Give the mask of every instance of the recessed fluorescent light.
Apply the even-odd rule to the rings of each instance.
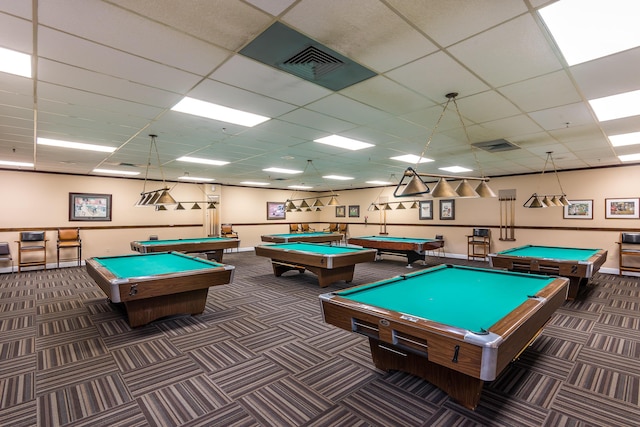
[[[640,153],[635,153],[637,154],[622,155],[618,156],[619,159],[624,162],[635,161],[639,161],[640,159]]]
[[[291,185],[286,188],[299,189],[305,190],[303,189],[309,189],[313,188],[312,186],[302,185]]]
[[[326,179],[339,180],[351,180],[355,178],[351,177],[335,175],[327,175],[322,177]]]
[[[422,163],[433,162],[434,160],[429,158],[421,157],[416,155],[410,154],[405,155],[392,157],[390,159],[404,162],[416,164],[417,163]]]
[[[182,176],[178,177],[178,180],[188,181],[201,182],[211,182],[216,180],[213,178],[196,177],[185,175],[186,176]]]
[[[181,157],[176,159],[178,161],[182,161],[186,162],[204,164],[220,166],[225,165],[230,163],[231,162],[225,161],[208,159],[192,157],[186,156]]]
[[[93,172],[96,173],[112,174],[123,175],[135,176],[140,174],[140,172],[136,171],[127,171],[119,170],[99,169],[94,169]]]
[[[633,133],[614,135],[608,137],[612,145],[617,147],[631,145],[640,144],[640,132],[633,132]]]
[[[378,185],[391,185],[392,183],[393,182],[380,181],[375,180],[371,181],[366,181],[367,184]]]
[[[451,173],[455,173],[468,172],[472,171],[472,169],[465,168],[460,166],[453,166],[449,167],[443,167],[438,169],[443,170]]]
[[[636,47],[640,45],[640,34],[637,30],[637,18],[640,14],[640,3],[636,0],[619,0],[613,1],[591,0],[561,0],[538,10],[541,16],[565,58],[569,66],[581,63]]]
[[[370,147],[375,145],[336,135],[331,135],[326,137],[325,137],[314,140],[316,142],[350,150],[359,150]]]
[[[251,127],[271,119],[268,117],[262,116],[222,106],[208,102],[199,100],[193,98],[185,97],[172,108],[172,110],[220,121],[244,126]]]
[[[271,184],[268,182],[261,182],[247,181],[243,181],[240,183],[245,185],[262,186],[267,186]]]
[[[110,147],[92,144],[81,143],[59,140],[50,139],[46,138],[37,138],[37,144],[41,145],[54,146],[58,147],[75,149],[92,151],[105,152],[114,152],[116,149],[116,147]]]
[[[4,166],[21,167],[34,167],[33,163],[24,162],[6,161],[0,160],[0,165]]]
[[[31,56],[26,54],[3,48],[0,48],[0,72],[4,72],[29,78],[32,78],[31,63]]]
[[[589,102],[595,113],[599,121],[604,121],[627,117],[640,115],[640,90],[635,90],[637,91],[628,92],[591,100]]]
[[[287,169],[282,168],[273,167],[269,168],[263,169],[263,171],[268,172],[280,173],[289,174],[294,174],[301,173],[304,171]]]

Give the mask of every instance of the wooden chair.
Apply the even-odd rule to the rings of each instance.
[[[11,257],[10,247],[8,242],[0,242],[0,261],[10,262],[11,266],[11,273],[13,273],[13,269],[14,265],[12,255]]]
[[[337,232],[343,234],[343,239],[346,241],[348,237],[348,224],[347,224],[342,223],[338,225],[338,228]]]
[[[80,228],[70,228],[66,229],[58,229],[57,252],[57,267],[60,268],[60,249],[76,249],[76,258],[78,266],[82,265],[81,264],[81,256],[82,244],[80,236]]]
[[[44,266],[46,270],[46,259],[47,253],[46,244],[47,240],[45,231],[33,231],[29,232],[20,232],[20,240],[16,241],[18,244],[18,272],[21,272],[21,267],[40,266]],[[42,257],[34,260],[32,256],[26,254],[35,254]],[[29,259],[27,260],[23,260],[23,255],[27,255]]]
[[[300,232],[299,224],[289,224],[289,232],[291,233],[295,233]]]
[[[223,237],[234,238],[238,238],[238,233],[233,230],[233,228],[232,224],[225,224],[221,225],[221,236]]]
[[[324,232],[334,233],[338,232],[339,228],[337,223],[330,223],[328,228],[323,229]]]
[[[313,232],[316,230],[312,228],[311,228],[309,224],[310,223],[302,223],[301,226],[301,231],[304,232]]]
[[[440,257],[441,256],[446,257],[446,253],[444,249],[444,239],[443,235],[438,235],[438,234],[434,236],[435,240],[441,240],[443,241],[443,245],[439,248],[429,251],[434,255],[432,256],[436,256]]]
[[[475,228],[472,235],[468,235],[468,260],[473,260],[476,258],[480,258],[487,261],[488,255],[491,251],[490,248],[491,242],[490,229],[484,228]]]
[[[615,243],[619,244],[619,275],[623,275],[624,270],[625,271],[640,273],[640,233],[622,232],[620,236],[620,241]]]

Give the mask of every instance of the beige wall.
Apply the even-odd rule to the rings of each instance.
[[[241,246],[249,250],[259,242],[262,234],[287,232],[289,222],[313,222],[318,230],[333,222],[348,222],[351,236],[377,234],[381,231],[382,213],[366,210],[374,200],[403,201],[392,196],[394,188],[338,191],[340,204],[347,207],[347,217],[335,218],[335,207],[326,206],[319,212],[288,212],[285,220],[266,220],[266,202],[309,196],[310,205],[315,199],[312,193],[233,187],[221,185],[171,184],[174,197],[179,200],[206,200],[208,195],[218,196],[220,204],[215,212],[207,209],[157,212],[150,208],[134,207],[144,183],[140,180],[0,170],[0,180],[6,184],[0,187],[0,198],[3,202],[0,217],[0,241],[10,241],[15,258],[18,229],[49,228],[49,263],[55,263],[55,227],[82,227],[83,258],[113,254],[130,253],[129,242],[156,234],[161,238],[196,237],[210,234],[210,215],[215,215],[218,223],[232,223],[240,235]],[[527,209],[521,206],[533,192],[554,194],[560,192],[554,173],[491,179],[490,184],[496,193],[501,189],[516,189],[515,218],[515,241],[499,241],[500,203],[497,199],[455,199],[455,220],[440,220],[438,216],[439,200],[434,198],[434,220],[419,220],[416,209],[396,210],[386,211],[387,232],[392,235],[431,237],[441,233],[445,237],[447,255],[466,257],[468,235],[474,227],[490,227],[492,231],[492,252],[526,244],[603,248],[610,252],[603,271],[616,272],[618,264],[616,242],[621,231],[640,231],[640,219],[605,219],[605,198],[640,198],[640,165],[559,173],[562,187],[570,200],[593,200],[594,211],[593,220],[563,219],[563,208]],[[112,222],[68,221],[69,192],[113,194]],[[360,217],[348,217],[349,205],[360,206]],[[160,188],[162,183],[149,182],[146,190]]]

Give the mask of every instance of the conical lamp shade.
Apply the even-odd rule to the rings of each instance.
[[[564,206],[569,206],[571,204],[567,199],[565,195],[562,195],[560,199],[560,201],[563,205]]]
[[[474,197],[479,197],[479,195],[473,188],[469,183],[468,180],[464,179],[458,186],[455,191],[461,197],[465,197],[469,198]]]
[[[194,204],[191,209],[194,210],[201,209],[201,208],[198,203],[194,203]]]
[[[157,191],[159,192],[155,192],[147,202],[148,205],[154,205],[155,203],[159,198],[161,194],[161,192]]]
[[[404,205],[401,203],[400,202],[396,208],[397,209],[406,209]]]
[[[419,207],[419,203],[416,201],[414,201],[412,205],[411,204],[410,209],[417,209]]]
[[[413,175],[411,179],[398,196],[401,197],[405,197],[423,194],[429,193],[430,191],[429,187],[424,182],[418,175]]]
[[[540,202],[539,198],[538,197],[535,193],[524,203],[523,207],[528,208],[546,208],[547,206]]]
[[[371,203],[369,207],[368,206],[368,211],[375,211],[377,207],[374,203]]]
[[[546,205],[547,207],[551,207],[556,206],[546,194],[542,201],[542,203]]]
[[[141,204],[144,205],[149,205],[151,200],[154,196],[157,193],[149,193],[145,195],[144,199]]]
[[[431,193],[432,197],[437,198],[448,198],[457,197],[458,195],[448,182],[444,178],[440,178],[438,182],[434,188]]]
[[[476,188],[475,190],[480,197],[485,198],[493,198],[498,197],[488,185],[486,181],[482,181]]]
[[[301,204],[300,205],[301,208],[308,208],[309,206],[309,204],[305,201],[307,200],[303,200]]]
[[[339,203],[336,197],[334,196],[333,195],[328,203],[329,206],[335,206],[339,205]]]
[[[179,202],[176,207],[175,210],[185,210],[184,206]]]
[[[175,199],[171,196],[168,190],[164,190],[161,195],[156,201],[155,203],[160,205],[175,204],[177,203]]]
[[[377,205],[373,205],[373,211],[378,211],[380,210],[378,206]]]
[[[318,199],[316,199],[313,205],[315,207],[321,207],[325,205]]]
[[[555,206],[564,206],[560,200],[559,200],[557,196],[554,195],[551,201]]]
[[[156,205],[155,208],[156,211],[165,211],[167,210],[165,206],[163,205]]]
[[[311,207],[308,207],[304,210],[307,212],[311,212],[312,211]]]
[[[207,209],[216,209],[215,205],[216,204],[212,202],[208,204]]]
[[[289,213],[290,212],[296,209],[296,207],[293,203],[292,201],[288,201],[286,205],[286,209]]]
[[[384,210],[392,210],[391,206],[387,203],[385,203],[385,205],[383,209]]]

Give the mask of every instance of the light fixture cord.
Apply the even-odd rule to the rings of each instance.
[[[143,185],[143,193],[147,192],[146,191],[146,187],[148,176],[149,169],[151,162],[151,157],[154,141],[154,135],[150,135],[151,139],[150,147],[149,149],[148,158],[145,171],[145,177]]]
[[[152,143],[155,148],[156,155],[157,159],[158,167],[160,171],[162,179],[163,184],[163,188],[167,188],[165,180],[165,178],[162,166],[160,162],[159,153],[157,146],[156,140],[156,136],[152,136]]]
[[[432,138],[440,123],[445,113],[452,98],[448,98],[442,111],[437,121],[432,130],[424,147],[416,164],[415,169],[417,169],[420,162],[424,157],[424,155],[426,152],[432,140]]]
[[[308,160],[307,167],[305,167],[305,171],[310,164],[312,166],[315,171],[317,175],[321,178],[323,182],[327,187],[332,195],[333,196],[335,197],[336,195],[332,189],[326,181],[321,175],[320,173],[313,163],[312,160]],[[304,170],[303,173],[304,175]]]
[[[555,162],[552,156],[552,153],[548,153],[548,156],[551,160],[556,178],[561,192],[561,196],[565,194],[561,184],[560,181],[558,173],[556,167]]]
[[[477,167],[480,174],[481,178],[485,178],[485,176],[477,155],[476,149],[471,142],[466,126],[464,122],[458,106],[457,101],[455,95],[450,99],[453,101],[456,111],[464,132],[466,140],[470,147]]]

